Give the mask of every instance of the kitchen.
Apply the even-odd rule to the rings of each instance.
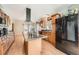
[[[62,41],[66,36],[64,38],[63,34],[64,34],[69,35],[68,37],[69,38],[66,38],[71,40],[67,42],[71,42],[72,41],[72,37],[71,39],[72,36],[76,37],[76,40],[75,37],[73,40],[75,40],[74,42],[77,42],[72,45],[76,45],[78,47],[72,51],[76,51],[79,49],[78,40],[78,24],[76,24],[77,26],[76,30],[75,28],[76,34],[74,34],[73,30],[70,32],[68,28],[68,30],[64,30],[65,24],[63,27],[60,23],[65,21],[66,19],[62,21],[61,20],[61,19],[57,22],[56,18],[57,19],[62,18],[64,16],[68,16],[74,14],[78,14],[78,7],[79,9],[78,5],[72,4],[71,5],[67,4],[44,4],[46,5],[40,4],[4,4],[0,5],[1,7],[0,14],[1,12],[0,17],[5,18],[6,18],[6,21],[2,21],[0,18],[0,25],[1,23],[7,25],[5,26],[1,26],[3,27],[7,27],[5,31],[1,31],[6,33],[4,34],[6,35],[1,34],[2,36],[0,37],[0,41],[1,40],[4,41],[4,42],[1,43],[1,41],[0,42],[0,54],[5,55],[3,54],[10,55],[21,55],[19,54],[24,55],[60,55],[75,54],[79,54],[78,51],[77,53],[75,52],[75,53],[71,51],[69,53],[69,50],[65,50],[65,49],[62,45],[62,44],[64,45],[63,41]],[[73,29],[73,27],[72,23],[71,26],[69,25],[66,26],[70,26],[70,28]],[[69,34],[72,32],[73,32],[73,36],[72,34],[71,37]],[[10,37],[6,42],[4,40],[6,40],[6,38],[7,38]],[[7,44],[7,42],[10,41],[10,44]],[[62,31],[65,31],[64,33],[60,32]],[[68,34],[66,31],[69,31]],[[63,49],[63,50],[61,49],[62,47]],[[77,23],[76,20],[75,22]],[[7,45],[8,45],[7,47],[6,45]],[[5,49],[5,45],[6,47]]]

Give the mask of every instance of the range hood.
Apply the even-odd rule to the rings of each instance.
[[[26,22],[30,22],[31,20],[31,9],[30,8],[26,8]]]

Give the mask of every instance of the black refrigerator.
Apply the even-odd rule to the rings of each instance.
[[[78,52],[74,52],[75,50],[78,50],[78,48],[79,46],[78,45],[79,44],[78,33],[79,32],[79,23],[78,23],[79,22],[79,14],[72,14],[67,16],[63,16],[63,17],[56,19],[56,48],[58,48],[60,50],[64,52],[67,52],[68,54],[76,54],[76,53],[79,54]],[[72,48],[74,49],[72,50]],[[74,51],[73,50],[74,50]],[[69,52],[70,51],[70,52]]]

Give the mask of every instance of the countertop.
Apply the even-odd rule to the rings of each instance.
[[[41,31],[48,32],[52,32],[52,30],[43,30]]]
[[[40,37],[32,38],[28,38],[28,35],[23,33],[23,38],[24,36],[25,41],[29,41],[36,40],[40,39],[47,38],[47,36],[43,35],[38,36]]]

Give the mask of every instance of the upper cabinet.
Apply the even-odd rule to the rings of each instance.
[[[43,31],[44,30],[52,30],[52,20],[49,20],[52,18],[49,16],[44,16],[41,18],[40,25]]]
[[[10,15],[9,17],[0,7],[0,28],[5,27],[7,26],[9,30],[12,30],[12,20],[10,19]]]
[[[2,9],[0,9],[0,24],[6,24],[8,27],[11,23],[11,20],[9,16],[5,13],[4,13]]]

